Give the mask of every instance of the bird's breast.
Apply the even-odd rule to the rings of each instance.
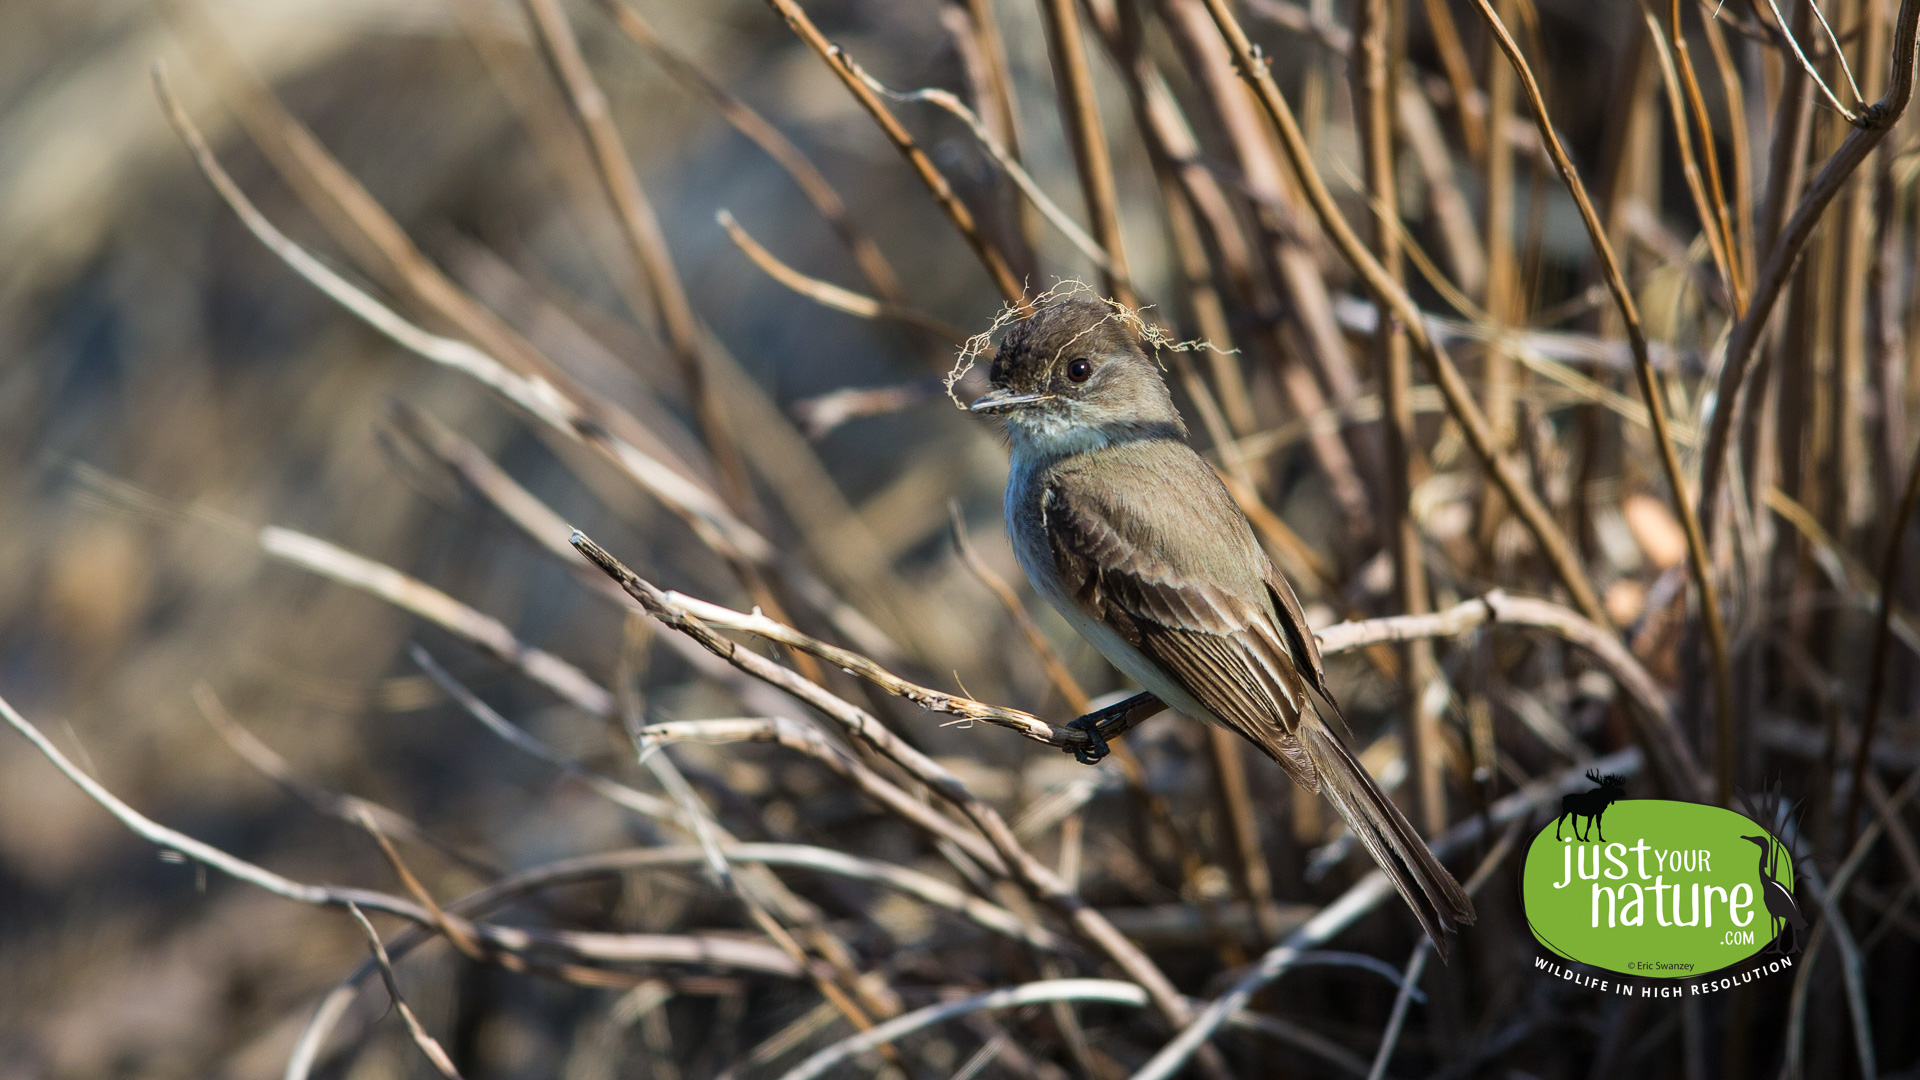
[[[1060,579],[1047,529],[1044,500],[1051,461],[1036,462],[1017,453],[1013,457],[1006,494],[1005,510],[1010,542],[1017,560],[1037,593],[1055,609],[1075,631],[1127,677],[1162,700],[1169,707],[1188,716],[1225,726],[1162,668],[1108,624],[1081,607],[1068,584]]]
[[[1046,464],[1016,451],[1012,459],[1005,497],[1004,509],[1010,543],[1021,568],[1037,591],[1051,603],[1059,606],[1059,595],[1051,548],[1047,538],[1044,506]]]

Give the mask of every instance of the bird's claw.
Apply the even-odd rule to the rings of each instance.
[[[1095,713],[1077,718],[1066,725],[1068,729],[1083,731],[1088,737],[1089,743],[1072,745],[1066,748],[1082,765],[1098,765],[1110,752],[1108,741],[1102,733]]]

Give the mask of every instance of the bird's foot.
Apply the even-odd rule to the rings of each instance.
[[[1110,752],[1110,747],[1106,738],[1100,729],[1101,714],[1095,713],[1079,717],[1067,724],[1066,728],[1085,732],[1089,741],[1085,744],[1077,744],[1068,748],[1078,762],[1085,765],[1098,765]]]
[[[1139,723],[1163,710],[1165,705],[1150,693],[1142,693],[1079,717],[1067,724],[1066,729],[1081,731],[1086,735],[1086,742],[1063,745],[1062,749],[1072,754],[1081,764],[1096,765],[1110,753],[1109,740],[1120,736]]]

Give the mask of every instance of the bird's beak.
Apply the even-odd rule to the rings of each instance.
[[[1046,399],[1049,395],[1034,393],[1021,394],[1003,389],[995,389],[973,401],[969,407],[970,412],[984,414],[1004,411],[1035,403]]]

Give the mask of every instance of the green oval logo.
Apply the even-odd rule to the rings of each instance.
[[[1788,930],[1796,947],[1806,926],[1793,897],[1794,876],[1790,854],[1768,831],[1745,816],[1720,807],[1668,800],[1620,800],[1620,791],[1598,779],[1595,791],[1568,796],[1560,818],[1540,831],[1529,848],[1523,872],[1522,900],[1532,931],[1542,945],[1562,958],[1623,974],[1646,978],[1691,978],[1738,964],[1773,944]]]

